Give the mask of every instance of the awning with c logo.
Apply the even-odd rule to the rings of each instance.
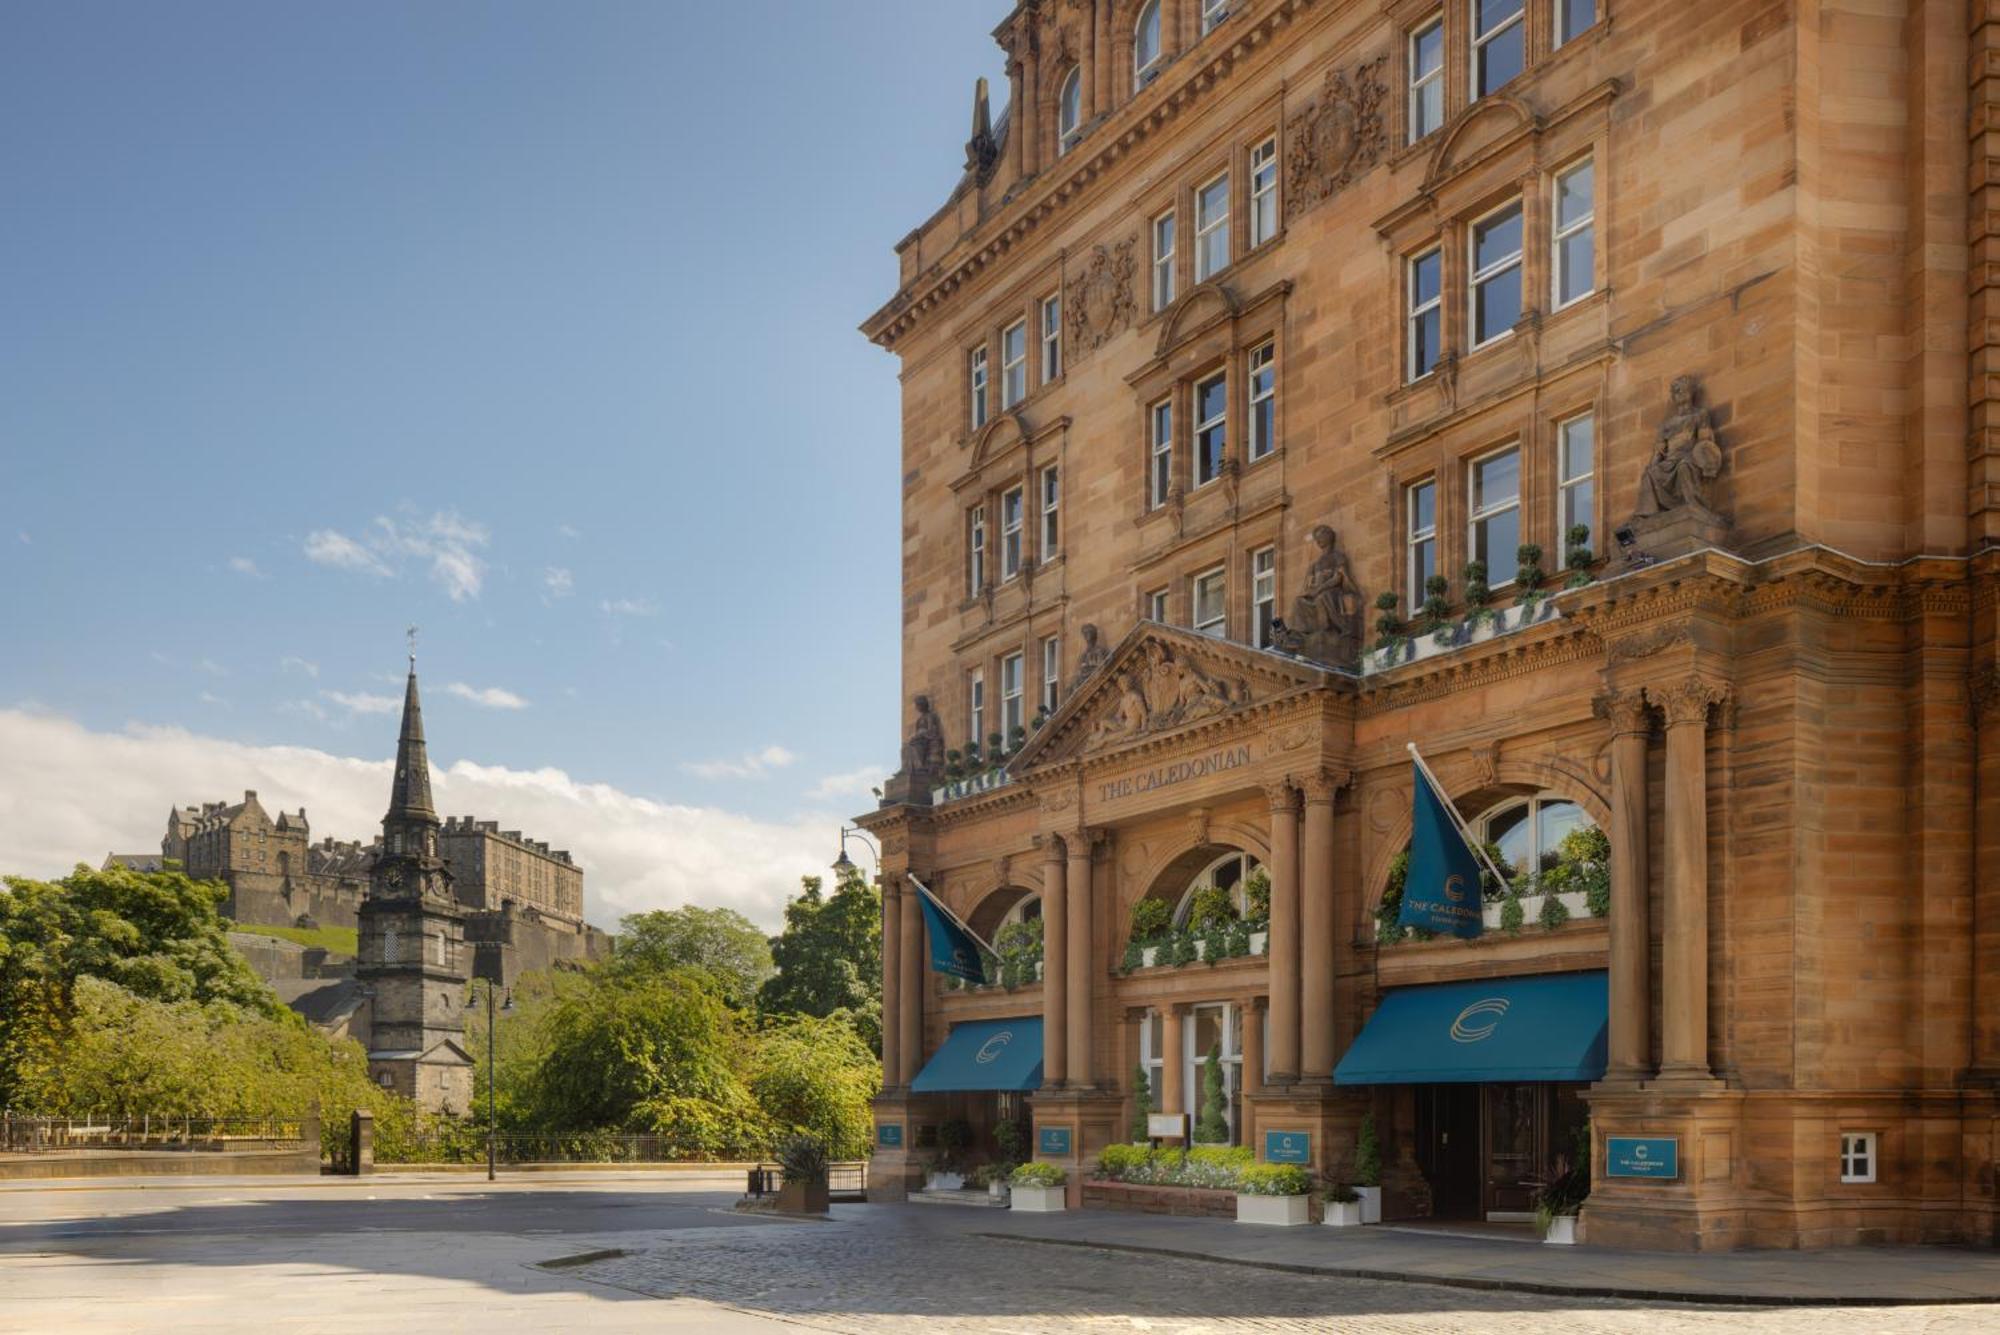
[[[1333,1073],[1336,1085],[1569,1081],[1594,1081],[1605,1073],[1609,977],[1603,970],[1407,987],[1389,990]]]
[[[911,1092],[1001,1091],[1030,1092],[1041,1087],[1043,1076],[1043,1021],[1039,1017],[966,1022],[953,1027],[943,1044],[911,1082]]]

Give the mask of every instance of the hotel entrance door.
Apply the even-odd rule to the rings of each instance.
[[[1551,1172],[1558,1153],[1569,1153],[1576,1129],[1583,1125],[1587,1113],[1574,1084],[1531,1083],[1431,1084],[1416,1088],[1416,1139],[1418,1164],[1431,1188],[1433,1218],[1472,1219],[1523,1217],[1533,1212],[1537,1183]]]

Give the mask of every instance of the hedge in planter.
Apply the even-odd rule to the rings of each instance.
[[[1303,1196],[1309,1193],[1311,1185],[1310,1175],[1304,1167],[1294,1164],[1253,1163],[1240,1172],[1237,1189],[1240,1194],[1266,1196]]]
[[[1244,1168],[1238,1184],[1237,1222],[1277,1226],[1299,1226],[1310,1222],[1310,1175],[1300,1165],[1260,1163]]]

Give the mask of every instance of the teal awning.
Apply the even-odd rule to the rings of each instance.
[[[1396,988],[1389,991],[1333,1073],[1338,1085],[1567,1081],[1596,1081],[1605,1071],[1608,1010],[1608,974],[1595,971]]]
[[[911,1092],[998,1091],[1029,1092],[1041,1087],[1043,1076],[1043,1022],[1039,1017],[966,1022],[953,1026],[944,1043],[911,1082]]]

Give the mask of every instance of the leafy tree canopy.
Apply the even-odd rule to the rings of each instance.
[[[752,923],[734,910],[689,905],[669,910],[660,910],[624,916],[609,966],[618,974],[656,973],[677,968],[696,968],[706,971],[720,984],[725,997],[733,1006],[746,1007],[755,1001],[759,989],[775,972],[769,939]]]
[[[846,1018],[875,1050],[879,1052],[881,1013],[881,901],[879,891],[856,869],[843,870],[832,896],[825,896],[821,877],[802,877],[802,892],[787,903],[784,930],[772,945],[777,974],[763,985],[759,999],[765,1012]]]
[[[750,1089],[779,1137],[803,1133],[819,1140],[836,1160],[868,1157],[872,1130],[871,1102],[880,1091],[881,1071],[877,1058],[846,1018],[793,1015],[773,1024],[759,1038],[749,1075]]]

